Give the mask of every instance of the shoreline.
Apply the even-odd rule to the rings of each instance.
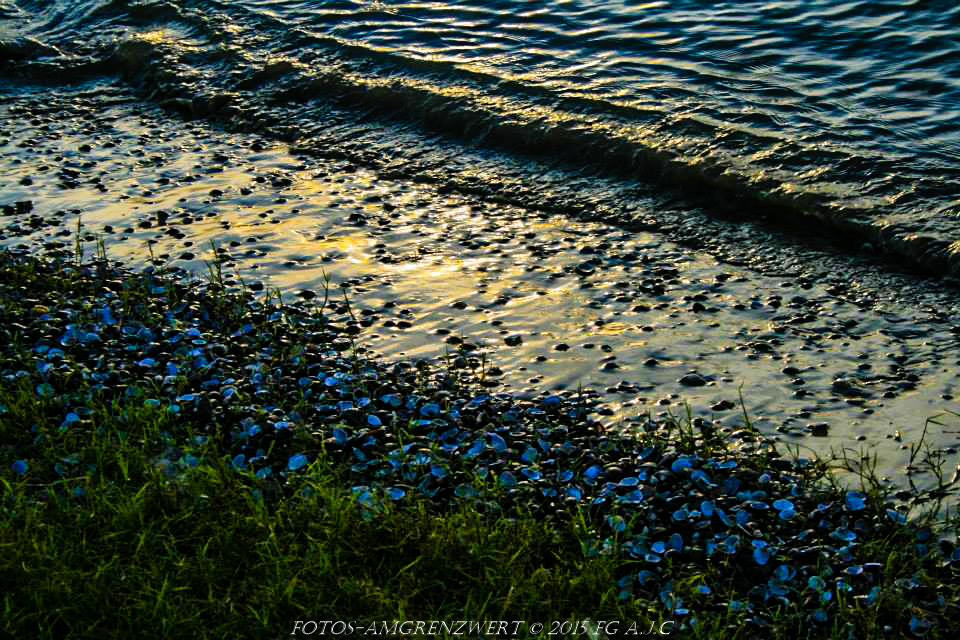
[[[922,279],[878,270],[860,258],[841,258],[806,247],[789,247],[761,227],[713,221],[700,234],[701,248],[659,232],[629,231],[613,226],[492,203],[413,181],[393,180],[351,163],[294,156],[284,146],[218,130],[201,121],[183,123],[149,105],[129,103],[127,90],[112,88],[106,96],[49,94],[44,105],[25,95],[3,106],[26,125],[1,140],[7,195],[2,242],[8,246],[73,248],[77,242],[89,252],[102,240],[108,256],[143,265],[152,259],[202,274],[215,252],[235,287],[243,281],[294,292],[321,288],[328,277],[362,299],[359,325],[370,352],[404,358],[437,358],[466,340],[497,357],[501,387],[520,394],[587,386],[603,391],[610,425],[644,415],[684,414],[688,406],[722,430],[736,431],[741,425],[740,396],[759,430],[827,457],[832,452],[879,457],[884,477],[904,485],[911,452],[921,439],[953,463],[960,445],[960,426],[949,421],[949,411],[956,410],[953,363],[960,362],[960,343],[951,319],[959,311],[949,289],[937,290]],[[650,216],[679,214],[639,200]],[[949,423],[927,429],[926,419],[939,415]],[[732,260],[730,251],[743,251],[743,260]]]

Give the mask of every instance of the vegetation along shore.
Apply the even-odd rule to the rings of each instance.
[[[746,414],[741,429],[724,433],[697,419],[637,419],[622,430],[604,429],[593,419],[599,396],[583,389],[522,399],[484,386],[484,356],[464,349],[445,360],[386,363],[367,357],[355,337],[360,331],[348,297],[330,288],[298,303],[285,303],[276,292],[228,287],[214,262],[204,284],[175,269],[127,270],[100,253],[91,261],[63,252],[39,256],[7,251],[0,256],[0,435],[5,592],[3,631],[12,637],[128,637],[149,630],[165,637],[277,637],[289,635],[296,620],[550,620],[643,620],[639,628],[674,620],[674,634],[686,637],[948,637],[958,624],[956,521],[943,504],[950,482],[899,499],[858,460],[841,487],[826,461],[797,458],[752,428]]]

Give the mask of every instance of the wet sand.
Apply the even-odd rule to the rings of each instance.
[[[292,153],[288,146],[247,134],[230,134],[201,121],[186,122],[112,88],[104,91],[9,95],[0,105],[6,127],[0,138],[0,225],[3,245],[75,248],[77,221],[84,250],[92,255],[101,239],[109,257],[144,267],[151,260],[204,274],[216,250],[226,278],[237,286],[278,288],[287,296],[318,294],[329,280],[335,305],[343,305],[343,292],[364,328],[360,341],[371,353],[390,359],[447,357],[452,367],[471,364],[459,353],[482,354],[489,386],[529,396],[584,386],[605,394],[599,418],[612,428],[648,413],[692,413],[733,431],[748,417],[757,428],[805,451],[878,456],[878,472],[901,484],[928,417],[943,416],[927,427],[925,443],[952,470],[960,442],[960,420],[944,412],[957,411],[955,370],[959,360],[954,286],[885,267],[866,251],[852,256],[823,247],[783,240],[773,228],[703,214],[690,206],[637,199],[633,218],[656,220],[648,231],[496,202],[413,178],[391,177],[347,160]]]

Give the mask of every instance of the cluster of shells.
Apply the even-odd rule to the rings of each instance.
[[[750,429],[722,435],[706,424],[636,420],[629,431],[606,430],[590,417],[597,410],[596,395],[581,391],[523,399],[507,393],[491,393],[466,371],[426,362],[389,364],[366,359],[353,340],[360,331],[355,319],[311,300],[288,304],[193,283],[173,275],[135,274],[102,264],[79,265],[6,254],[6,267],[31,261],[35,284],[7,280],[0,291],[6,303],[0,309],[0,379],[5,384],[30,384],[62,429],[82,429],[93,411],[78,391],[86,389],[120,407],[149,406],[170,415],[170,444],[155,463],[173,480],[214,455],[224,457],[262,493],[283,492],[317,465],[337,465],[347,479],[346,488],[371,518],[388,505],[421,499],[441,510],[460,504],[500,518],[524,514],[559,521],[581,514],[584,555],[621,554],[626,559],[617,586],[622,599],[644,598],[689,625],[696,625],[696,611],[725,609],[758,626],[771,625],[778,611],[799,605],[812,624],[827,627],[840,607],[880,607],[884,603],[910,603],[910,632],[921,635],[949,616],[960,552],[876,496],[826,487],[810,461],[781,458],[770,441]],[[872,540],[909,536],[925,573],[891,584]],[[11,460],[15,474],[43,472],[42,461]],[[66,273],[74,280],[72,295],[54,285]],[[53,473],[72,463],[66,455]]]

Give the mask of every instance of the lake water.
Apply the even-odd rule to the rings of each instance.
[[[672,189],[751,214],[814,222],[821,233],[850,239],[850,246],[896,253],[942,274],[960,272],[960,4],[945,0],[731,2],[493,1],[449,2],[232,0],[228,1],[4,0],[0,4],[0,56],[12,71],[56,84],[85,77],[122,76],[150,97],[194,115],[214,115],[240,130],[268,132],[309,149],[337,147],[372,164],[443,181],[470,181],[477,190],[502,191],[502,180],[448,164],[442,145],[452,141],[498,154],[527,154],[593,173]],[[523,187],[525,203],[551,204],[549,189],[528,181]],[[412,132],[433,137],[413,146],[404,136]]]

